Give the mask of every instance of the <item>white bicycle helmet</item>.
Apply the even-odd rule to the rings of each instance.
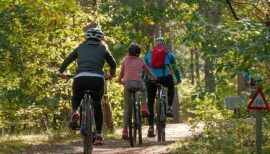
[[[164,39],[160,37],[160,38],[155,39],[155,45],[161,44],[159,45],[165,45],[165,40]]]
[[[104,35],[104,34],[100,29],[96,28],[89,28],[91,29],[87,30],[85,36],[86,34],[86,39],[91,38],[92,39],[96,39],[100,41],[103,39]]]

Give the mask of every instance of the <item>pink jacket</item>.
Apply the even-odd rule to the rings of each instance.
[[[123,61],[122,64],[120,75],[122,78],[123,76],[123,82],[134,80],[132,81],[142,81],[142,71],[145,70],[148,75],[154,76],[148,67],[142,59],[136,56],[126,56]]]

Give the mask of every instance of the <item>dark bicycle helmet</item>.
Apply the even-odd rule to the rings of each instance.
[[[92,39],[95,39],[99,41],[101,41],[103,39],[104,35],[104,33],[98,28],[90,28],[90,29],[86,31],[85,36],[86,34],[86,39],[90,39],[88,38]]]
[[[132,43],[129,47],[129,55],[134,56],[139,56],[141,51],[141,49],[139,45],[137,44]]]

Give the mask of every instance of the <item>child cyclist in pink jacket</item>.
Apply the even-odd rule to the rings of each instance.
[[[149,114],[146,102],[147,102],[147,94],[145,85],[143,81],[142,80],[142,76],[141,74],[144,69],[147,74],[148,74],[155,80],[157,79],[153,73],[152,73],[143,60],[139,57],[140,55],[141,49],[139,45],[137,44],[131,44],[129,48],[129,55],[125,57],[122,63],[121,72],[119,77],[118,80],[119,83],[124,84],[124,94],[125,106],[124,113],[122,138],[125,140],[129,139],[128,138],[128,111],[129,103],[133,103],[130,101],[132,96],[130,90],[137,90],[141,91],[142,95],[142,105],[141,109],[142,115],[143,117],[147,117]]]

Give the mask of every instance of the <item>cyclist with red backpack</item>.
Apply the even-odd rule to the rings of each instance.
[[[144,59],[146,64],[148,65],[151,71],[160,81],[162,85],[168,88],[168,102],[167,111],[166,113],[167,117],[172,117],[174,116],[172,112],[172,106],[174,94],[174,84],[175,86],[174,80],[172,74],[174,74],[176,79],[176,82],[179,83],[181,82],[180,73],[176,66],[176,61],[174,56],[173,53],[166,49],[165,44],[165,40],[162,38],[157,38],[155,41],[155,45],[153,49],[153,51],[151,51],[146,54]],[[148,132],[148,137],[155,137],[154,130],[154,103],[156,95],[157,89],[156,83],[148,82],[146,84],[148,99],[148,109],[150,114],[148,118],[149,129]],[[150,78],[147,75],[146,78]]]

